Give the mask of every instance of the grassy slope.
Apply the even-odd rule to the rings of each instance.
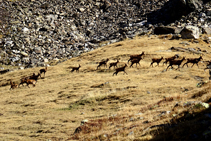
[[[185,47],[180,44],[184,40],[174,40],[160,39],[154,36],[149,37],[143,36],[132,40],[128,40],[112,44],[81,55],[60,64],[48,68],[45,79],[39,79],[36,87],[26,88],[28,87],[21,87],[10,91],[7,79],[11,79],[18,83],[23,76],[30,75],[34,72],[38,72],[39,68],[14,71],[0,76],[0,84],[5,86],[0,87],[0,96],[1,94],[0,105],[1,113],[0,120],[1,124],[0,129],[0,138],[6,140],[44,140],[49,139],[53,140],[86,139],[110,139],[114,140],[135,139],[151,139],[153,136],[149,134],[144,135],[147,128],[153,125],[168,123],[172,117],[171,115],[160,120],[153,118],[162,111],[170,111],[173,105],[179,101],[188,101],[190,97],[194,93],[203,88],[197,88],[196,85],[199,81],[194,78],[201,77],[204,81],[208,81],[208,70],[204,73],[203,69],[205,66],[199,62],[199,69],[196,65],[192,68],[183,67],[180,71],[170,70],[166,72],[162,72],[166,67],[161,63],[159,67],[149,67],[152,57],[169,57],[175,54],[180,54],[180,56],[193,57],[199,56],[183,52],[173,52],[169,51],[169,47]],[[113,62],[120,58],[120,66],[127,62],[130,54],[134,54],[141,53],[143,50],[147,55],[140,61],[141,66],[131,68],[127,67],[126,71],[129,75],[123,75],[121,71],[117,76],[112,76],[114,69],[109,70],[103,68],[96,70],[97,64],[100,60],[108,58]],[[76,129],[85,118],[95,123],[99,123],[100,127],[90,133],[81,133],[80,136],[73,134]],[[149,110],[151,106],[165,97],[174,97],[173,101],[167,105],[162,106]],[[203,50],[211,51],[207,44],[201,41],[198,44],[189,42],[189,47],[195,48],[199,47]],[[82,66],[79,73],[71,72],[70,66],[78,66],[79,63]],[[204,54],[204,60],[209,60],[210,54]],[[115,115],[114,121],[108,121],[109,117]],[[104,83],[103,87],[95,88],[91,86],[97,86]],[[193,100],[204,100],[204,97],[198,97]],[[144,121],[150,121],[150,124],[143,124]],[[99,122],[99,119],[103,119],[103,123]],[[140,120],[130,120],[131,118]],[[129,132],[133,135],[128,136]]]

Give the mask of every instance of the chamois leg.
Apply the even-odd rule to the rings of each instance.
[[[194,62],[191,68],[193,67],[195,63]],[[199,69],[198,63],[195,64],[198,66]]]
[[[97,68],[98,69],[101,65],[98,65]]]
[[[155,62],[153,62],[149,65],[153,67],[153,63]]]
[[[133,64],[135,63],[131,63],[130,67],[133,67]]]
[[[173,66],[171,65],[169,65],[166,69],[166,70],[171,66],[171,69],[173,69]]]
[[[188,63],[187,62],[181,67],[184,67],[186,65],[188,69]]]
[[[193,67],[195,63],[192,63],[194,64],[190,67],[192,68]]]
[[[125,71],[123,72],[126,73],[128,75]]]
[[[168,65],[166,69],[167,71],[170,66],[173,67],[170,65],[169,66]]]
[[[113,75],[113,77],[115,73],[117,76],[117,73],[119,72],[114,72]]]
[[[178,64],[178,68],[176,69],[177,71],[180,67]]]

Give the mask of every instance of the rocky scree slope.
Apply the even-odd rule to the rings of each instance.
[[[137,35],[149,34],[153,34],[154,27],[165,25],[169,25],[173,27],[185,27],[186,25],[209,26],[210,17],[211,13],[209,8],[210,4],[206,1],[190,0],[186,1],[180,0],[127,0],[76,0],[63,0],[65,1],[56,0],[52,1],[48,0],[26,0],[12,1],[2,0],[0,3],[2,11],[9,11],[2,17],[7,17],[1,31],[4,36],[0,40],[0,46],[1,54],[0,63],[7,65],[32,67],[37,66],[42,66],[47,62],[54,60],[62,60],[74,57],[80,54],[94,49],[102,45],[120,41],[126,38],[132,38]],[[178,9],[176,6],[182,7],[180,6],[183,5],[183,9]],[[175,19],[169,19],[168,16],[175,17]],[[172,12],[169,7],[175,7]]]

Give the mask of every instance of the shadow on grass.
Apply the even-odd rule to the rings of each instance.
[[[187,1],[187,2],[175,0],[171,0],[167,2],[166,2],[162,8],[160,9],[147,14],[146,15],[148,19],[148,23],[155,24],[163,23],[161,24],[166,25],[167,25],[176,21],[177,20],[179,20],[183,17],[181,16],[186,16],[198,8],[197,6],[196,7],[192,6],[194,5],[193,3],[195,3],[195,5],[198,5],[198,3],[197,2]],[[206,1],[204,0],[204,4]]]
[[[170,124],[164,124],[157,126],[157,130],[150,133],[151,134],[155,137],[151,140],[154,141],[162,140],[164,141],[173,140],[177,141],[179,140],[183,141],[194,140],[207,141],[211,139],[211,108],[209,108],[205,110],[198,110],[198,112],[194,112],[190,113],[189,111],[182,112],[183,116],[177,119],[172,119],[170,122]],[[210,103],[211,101],[211,97],[209,100],[205,101],[206,103]],[[200,109],[202,107],[196,107]]]

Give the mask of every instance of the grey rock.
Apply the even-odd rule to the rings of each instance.
[[[10,58],[11,61],[18,51],[27,53],[29,58],[36,60],[32,65],[34,66],[39,62],[44,62],[44,58],[49,59],[47,60],[70,58],[77,56],[84,52],[90,51],[99,47],[102,41],[108,41],[108,44],[124,40],[126,38],[134,38],[135,36],[150,35],[162,25],[167,29],[167,26],[169,28],[168,32],[179,34],[184,27],[188,25],[194,26],[198,26],[203,33],[209,34],[209,28],[211,19],[210,4],[208,3],[202,5],[198,0],[167,0],[159,1],[155,0],[147,1],[127,1],[119,0],[111,1],[107,0],[102,2],[90,0],[73,1],[69,0],[65,1],[56,0],[52,1],[44,2],[40,0],[29,0],[31,1],[24,0],[22,3],[9,1],[2,1],[2,7],[10,11],[11,15],[11,19],[7,26],[9,30],[5,35],[3,39],[5,43],[0,47]],[[171,38],[174,39],[178,39],[181,37]],[[20,59],[25,63],[24,59]]]
[[[199,37],[200,31],[199,33],[199,28],[195,26],[186,26],[180,33],[182,38],[185,39],[198,39]]]
[[[42,52],[41,47],[35,47],[34,50],[36,54],[41,54]]]
[[[202,26],[202,32],[203,34],[207,34],[210,35],[211,33],[211,28],[209,27]]]
[[[21,55],[25,57],[29,56],[27,53],[22,51],[23,52],[20,52]]]

